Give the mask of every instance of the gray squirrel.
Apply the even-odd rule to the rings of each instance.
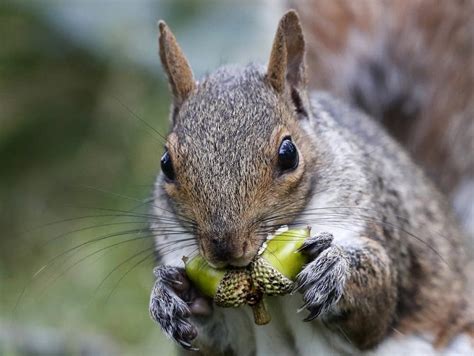
[[[267,67],[253,64],[243,67],[222,67],[197,82],[183,53],[167,25],[160,21],[159,54],[172,91],[171,126],[154,191],[152,230],[156,232],[155,241],[159,264],[154,271],[156,278],[150,300],[150,314],[168,336],[179,344],[184,354],[229,355],[400,354],[472,354],[474,331],[473,301],[468,286],[464,237],[446,199],[416,165],[402,147],[368,116],[323,92],[309,92],[305,55],[306,46],[299,18],[295,11],[289,11],[280,20]],[[312,234],[302,246],[310,261],[295,280],[298,292],[282,297],[267,298],[273,321],[265,326],[255,326],[247,308],[219,308],[199,293],[185,275],[181,257],[199,253],[213,266],[245,266],[253,259],[267,235],[283,225],[311,227]],[[185,234],[174,234],[169,221],[180,225]]]

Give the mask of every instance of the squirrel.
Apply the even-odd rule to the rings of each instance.
[[[166,335],[178,343],[183,354],[228,355],[400,354],[407,351],[413,354],[472,354],[474,350],[474,315],[466,268],[467,259],[464,236],[446,198],[399,144],[371,117],[325,92],[308,90],[308,75],[305,61],[306,45],[298,13],[291,9],[280,19],[267,65],[224,66],[196,82],[188,61],[168,26],[162,20],[159,25],[159,55],[172,92],[171,125],[154,190],[151,228],[160,264],[154,269],[156,279],[150,298],[149,313]],[[267,236],[282,225],[311,227],[311,235],[301,247],[310,259],[296,279],[297,292],[283,297],[268,297],[268,307],[273,319],[267,326],[255,326],[247,308],[217,308],[192,285],[183,269],[182,256],[200,253],[213,267],[244,266],[251,262]]]

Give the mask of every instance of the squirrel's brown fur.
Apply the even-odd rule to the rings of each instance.
[[[443,191],[453,200],[458,198],[459,188],[465,188],[462,194],[470,191],[470,200],[474,199],[474,186],[466,187],[467,182],[474,182],[474,96],[474,2],[469,0],[438,1],[434,0],[397,0],[383,1],[359,0],[355,2],[350,0],[290,0],[290,4],[299,11],[308,42],[308,63],[311,74],[310,85],[315,88],[326,90],[363,110],[373,117],[381,121],[391,134],[400,141]],[[465,213],[465,204],[457,209],[461,218]],[[473,215],[466,215],[465,220],[474,219]],[[473,222],[466,221],[472,230]],[[474,238],[474,231],[469,231]]]
[[[328,352],[359,352],[369,350],[380,352],[401,333],[406,338],[419,335],[432,336],[428,344],[443,348],[474,327],[466,281],[462,235],[445,199],[411,160],[400,145],[395,142],[369,117],[323,93],[308,93],[306,89],[305,46],[299,19],[294,11],[290,11],[280,20],[268,66],[224,67],[195,83],[185,58],[165,24],[161,23],[160,55],[175,98],[172,114],[172,125],[166,148],[173,163],[173,177],[159,176],[155,192],[153,229],[162,265],[155,270],[157,278],[150,302],[150,312],[166,334],[188,349],[195,346],[214,354],[254,355],[268,353],[276,343],[282,354],[312,355],[318,345]],[[303,250],[311,258],[295,281],[300,293],[288,297],[269,299],[269,306],[277,321],[264,328],[254,328],[245,310],[205,309],[204,300],[187,279],[182,269],[181,257],[197,250],[213,265],[247,265],[256,254],[267,234],[282,224],[311,226],[314,234],[306,242]],[[281,171],[278,165],[278,148],[285,137],[291,137],[299,152],[299,165],[290,171]],[[193,244],[180,247],[180,237],[166,232],[166,223],[170,218],[182,225]],[[302,322],[296,313],[295,303],[302,303],[309,312],[307,325]],[[320,249],[321,232],[328,232],[334,241]],[[164,241],[176,242],[172,254],[159,250]]]

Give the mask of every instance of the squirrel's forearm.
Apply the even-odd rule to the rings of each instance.
[[[387,333],[387,329],[394,317],[396,306],[396,290],[394,286],[396,282],[394,272],[391,267],[391,263],[384,247],[374,240],[367,238],[361,237],[356,247],[345,247],[344,249],[349,258],[349,274],[342,297],[337,305],[334,313],[329,313],[324,316],[325,323],[337,332],[342,333],[361,349],[366,349],[371,347]]]

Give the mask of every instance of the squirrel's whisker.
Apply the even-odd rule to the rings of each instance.
[[[60,269],[60,272],[48,282],[46,282],[46,285],[42,292],[39,293],[40,296],[53,285],[62,277],[74,268],[83,262],[100,253],[106,251],[110,251],[114,248],[126,244],[140,240],[145,242],[150,236],[144,235],[146,236],[141,236],[132,238],[122,241],[106,246],[86,255],[75,261],[71,264],[64,268],[61,269],[62,265],[57,267]],[[154,249],[151,245],[146,249]],[[65,261],[63,264],[67,263]]]
[[[136,113],[128,106],[122,102],[119,98],[114,95],[110,96],[124,109],[134,118],[140,122],[147,128],[152,131],[148,131],[153,134],[153,133],[157,134],[159,139],[158,140],[159,143],[162,144],[166,143],[166,137],[150,124],[142,118]],[[155,139],[157,138],[153,135],[152,135]]]
[[[141,250],[124,260],[117,265],[110,271],[107,274],[101,281],[97,286],[94,291],[94,295],[98,294],[97,293],[102,287],[109,278],[121,267],[130,261],[139,256],[150,250],[150,248],[146,248],[146,249]],[[154,252],[153,250],[152,254],[146,256],[148,258],[155,253]]]
[[[120,284],[123,279],[132,271],[141,264],[143,263],[151,257],[152,257],[156,254],[153,250],[151,253],[147,255],[132,266],[122,275],[113,287],[109,294],[108,295],[105,300],[105,303],[107,303]]]

